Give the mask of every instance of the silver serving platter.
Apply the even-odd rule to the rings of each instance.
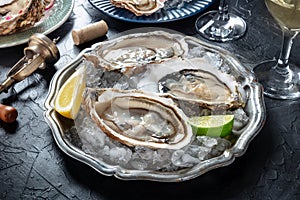
[[[80,140],[78,135],[76,135],[76,129],[74,125],[74,121],[63,117],[54,110],[54,100],[60,88],[68,77],[74,72],[76,67],[82,63],[84,59],[83,55],[94,51],[101,43],[94,44],[92,47],[84,50],[69,64],[64,67],[55,74],[51,82],[48,94],[44,103],[45,109],[44,116],[52,131],[55,141],[61,150],[71,157],[80,161],[90,166],[103,175],[114,176],[123,180],[147,180],[163,182],[176,182],[188,180],[199,176],[213,169],[229,165],[234,161],[236,157],[242,156],[246,151],[248,146],[252,140],[260,131],[264,124],[266,116],[265,106],[263,97],[262,86],[256,80],[254,75],[248,70],[229,52],[219,47],[211,45],[196,38],[185,36],[209,51],[218,53],[229,65],[234,75],[241,83],[247,92],[248,98],[246,106],[244,109],[249,116],[249,120],[247,124],[242,130],[234,145],[227,149],[219,156],[205,160],[192,167],[175,171],[167,172],[151,170],[143,170],[127,169],[121,166],[109,164],[100,159],[94,157],[83,151],[80,145]]]

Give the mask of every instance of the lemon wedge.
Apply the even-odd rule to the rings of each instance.
[[[204,135],[214,137],[224,137],[230,134],[232,131],[234,119],[234,115],[211,115],[207,116],[202,116],[190,117],[189,122],[192,127],[193,133],[197,135]]]
[[[78,68],[66,81],[62,86],[59,91],[55,99],[54,105],[54,109],[63,116],[70,119],[75,119],[77,115],[80,108],[83,93],[86,86],[86,69],[83,65],[82,67]]]

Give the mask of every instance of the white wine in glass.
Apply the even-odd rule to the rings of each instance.
[[[296,31],[300,29],[300,1],[298,0],[265,0],[266,4],[269,10],[273,17],[277,20],[280,25],[287,29]]]
[[[265,95],[275,98],[280,99],[295,99],[300,97],[300,67],[289,62],[289,59],[294,38],[296,37],[300,30],[300,0],[265,0],[266,5],[271,14],[281,27],[283,34],[283,39],[281,52],[278,60],[274,61],[266,61],[260,64],[254,68],[254,72],[258,80],[263,86]]]

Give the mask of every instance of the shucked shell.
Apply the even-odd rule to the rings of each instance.
[[[85,92],[84,97],[84,103],[87,111],[99,127],[110,137],[128,146],[144,146],[152,148],[179,149],[185,146],[191,142],[193,135],[190,125],[187,124],[187,118],[183,112],[173,104],[173,102],[169,99],[159,97],[154,94],[135,90],[99,89],[88,88]]]
[[[241,85],[239,85],[235,77],[230,74],[222,72],[202,58],[184,58],[182,59],[174,59],[163,62],[165,63],[147,65],[146,69],[138,84],[138,89],[146,90],[143,85],[159,85],[160,92],[165,93],[163,96],[168,96],[173,98],[173,99],[196,103],[203,107],[212,109],[223,108],[228,109],[232,108],[243,107],[246,101],[246,95],[244,90]]]
[[[102,68],[108,71],[119,70],[123,73],[128,75],[142,71],[144,66],[150,63],[159,63],[166,60],[173,58],[181,57],[188,52],[188,44],[184,40],[184,36],[177,34],[172,34],[162,31],[154,31],[156,32],[143,33],[139,33],[128,35],[111,40],[100,43],[94,53],[87,54],[85,55],[86,59],[92,61],[97,68]]]
[[[150,15],[162,8],[164,7],[164,4],[165,0],[111,0],[111,3],[118,7],[124,8],[130,11],[136,15],[136,16],[147,15],[145,16]]]

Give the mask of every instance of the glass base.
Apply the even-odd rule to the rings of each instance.
[[[269,60],[271,61],[266,61],[260,64],[253,69],[254,72],[257,78],[258,82],[262,84],[264,89],[264,94],[267,96],[278,99],[295,99],[300,97],[300,68],[292,64],[289,64],[289,71],[290,73],[284,76],[283,76],[279,74],[275,71],[275,66],[277,65],[277,61],[273,60]]]
[[[215,20],[216,16],[219,13],[216,11],[211,11],[204,14],[197,19],[195,25],[197,32],[203,37],[209,40],[223,42],[232,40],[237,39],[243,36],[246,30],[246,25],[245,21],[241,18],[233,14],[229,13],[229,20],[225,21],[221,20]]]

